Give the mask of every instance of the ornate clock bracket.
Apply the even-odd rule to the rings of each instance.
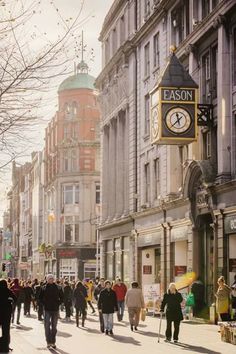
[[[198,110],[197,117],[197,125],[200,126],[206,126],[211,127],[213,124],[213,105],[211,104],[198,104],[197,106]]]

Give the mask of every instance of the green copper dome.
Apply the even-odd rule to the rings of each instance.
[[[89,89],[94,90],[95,88],[94,86],[95,78],[87,73],[78,73],[74,75],[69,77],[62,82],[59,87],[58,92],[65,91],[63,90],[82,89]]]

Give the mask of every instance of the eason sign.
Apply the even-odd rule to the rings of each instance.
[[[227,215],[224,220],[224,230],[225,234],[236,234],[236,214],[232,214],[234,215]]]
[[[197,140],[197,106],[198,86],[179,61],[173,52],[170,60],[157,86],[150,92],[151,102],[150,122],[151,126],[151,140],[152,144],[169,144],[167,145],[188,144]]]

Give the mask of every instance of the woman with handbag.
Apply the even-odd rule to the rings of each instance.
[[[221,276],[218,280],[218,289],[215,295],[216,297],[216,310],[219,315],[220,315],[221,321],[229,321],[230,319],[230,315],[229,311],[230,305],[230,299],[231,289],[225,282],[225,280],[223,276]]]
[[[174,324],[174,333],[173,338],[175,343],[177,343],[178,342],[179,330],[181,320],[183,320],[183,316],[181,308],[181,303],[183,299],[182,295],[177,291],[175,283],[170,283],[167,293],[164,294],[163,300],[161,306],[161,312],[164,312],[165,306],[166,308],[166,318],[167,322],[166,335],[166,341],[171,341],[172,333],[172,321]]]
[[[81,281],[78,281],[76,285],[75,289],[73,293],[73,299],[75,304],[76,314],[76,326],[79,327],[79,318],[80,312],[82,315],[82,327],[84,327],[87,313],[87,303],[86,299],[87,295],[87,290],[85,286],[83,285]]]

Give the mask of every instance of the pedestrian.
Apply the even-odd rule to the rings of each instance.
[[[92,314],[95,313],[95,309],[92,303],[93,298],[94,288],[93,281],[87,278],[86,280],[85,278],[84,285],[87,289],[87,298],[86,296],[87,303],[90,307],[92,310]]]
[[[125,284],[123,283],[119,277],[116,277],[116,281],[112,289],[115,291],[117,297],[118,311],[117,313],[118,321],[122,321],[123,319],[125,304],[125,298],[127,290],[127,288]]]
[[[79,327],[79,315],[82,314],[82,327],[84,327],[87,313],[87,303],[86,299],[87,295],[87,290],[85,286],[83,285],[81,281],[78,281],[76,285],[75,289],[73,293],[73,300],[75,304],[76,314],[76,326]]]
[[[194,297],[193,316],[196,317],[200,316],[203,309],[205,305],[204,298],[205,294],[205,290],[204,285],[200,277],[198,277],[192,284],[191,288],[191,292],[194,296]]]
[[[105,282],[105,289],[102,290],[99,297],[98,302],[98,308],[100,312],[101,312],[103,316],[105,333],[107,336],[110,332],[110,334],[113,335],[113,318],[114,312],[118,311],[117,300],[116,293],[111,288],[111,283],[108,279]]]
[[[24,315],[30,317],[30,312],[31,302],[33,299],[33,290],[29,281],[26,281],[24,285]]]
[[[172,321],[174,324],[174,333],[173,338],[175,343],[177,343],[178,342],[179,330],[181,320],[183,320],[183,316],[181,308],[181,303],[183,299],[182,295],[177,291],[175,283],[170,283],[167,293],[164,294],[163,300],[161,304],[161,309],[159,310],[163,313],[166,306],[166,314],[167,326],[165,336],[166,334],[166,340],[167,342],[171,341],[172,335]]]
[[[16,301],[16,297],[14,293],[9,289],[8,290],[7,281],[5,280],[0,280],[0,325],[2,328],[2,335],[0,338],[0,352],[3,353],[8,353],[11,349],[9,348],[10,340],[10,327],[12,312],[12,304]]]
[[[131,283],[131,288],[127,291],[125,299],[125,302],[128,309],[129,319],[131,331],[136,330],[138,330],[138,328],[140,316],[141,309],[145,308],[144,298],[142,292],[141,288],[139,288],[139,283],[135,281]]]
[[[63,288],[64,296],[64,302],[66,315],[65,316],[65,320],[69,322],[70,322],[71,312],[72,302],[73,292],[70,285],[68,281],[65,281],[64,284],[64,290]]]
[[[236,274],[234,277],[234,281],[231,286],[232,291],[231,295],[232,311],[232,319],[235,320],[236,320]]]
[[[16,297],[16,301],[13,303],[12,312],[12,323],[14,323],[15,314],[16,308],[17,310],[17,318],[16,322],[19,326],[20,325],[20,321],[21,307],[24,302],[25,296],[23,286],[21,286],[21,285],[18,278],[15,278],[13,281],[12,285],[10,286],[10,290],[13,292]]]
[[[225,283],[225,279],[224,276],[222,276],[218,278],[218,288],[216,294],[215,293],[216,299],[216,310],[219,315],[221,319],[221,321],[229,321],[230,319],[230,302],[231,288]]]
[[[59,314],[59,307],[63,300],[63,292],[61,286],[57,285],[54,281],[54,277],[52,274],[48,274],[46,278],[47,282],[40,290],[39,298],[42,303],[44,307],[44,319],[45,333],[47,344],[47,348],[56,348],[56,341],[57,325]]]
[[[105,279],[102,277],[101,277],[98,284],[95,289],[94,292],[94,297],[97,302],[98,302],[99,296],[102,290],[105,289]],[[104,322],[102,312],[99,311],[99,315],[100,329],[103,334],[104,332]]]
[[[38,320],[41,321],[43,320],[43,305],[39,298],[39,293],[40,295],[41,288],[44,284],[42,280],[38,285],[36,285],[34,289],[35,291],[35,297],[37,312],[38,316]]]

